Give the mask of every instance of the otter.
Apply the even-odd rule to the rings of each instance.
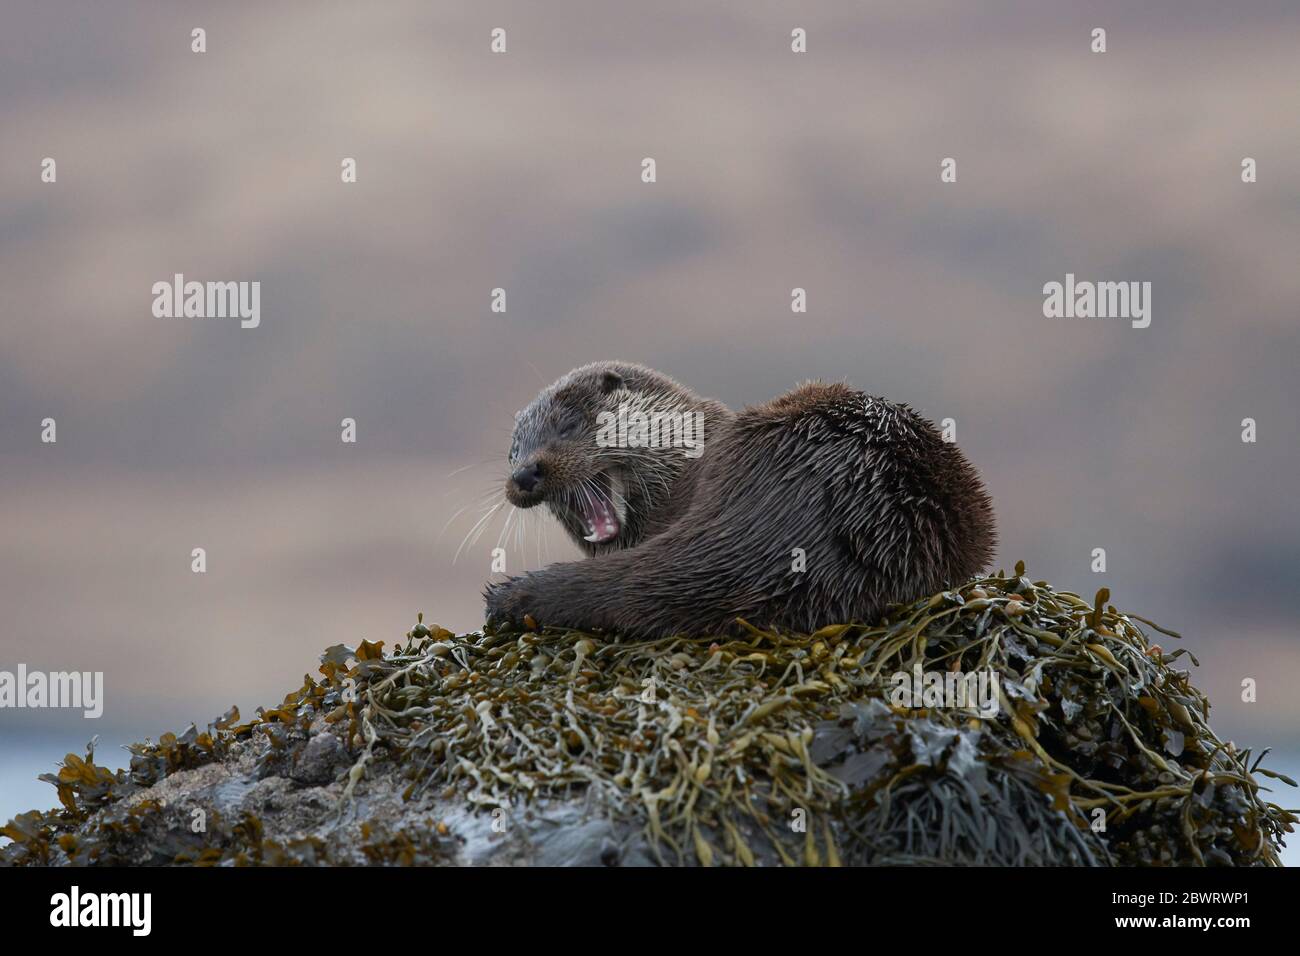
[[[618,360],[577,367],[548,387],[515,418],[505,495],[518,508],[546,505],[587,557],[493,583],[484,592],[488,620],[606,631],[635,638],[726,633],[742,618],[754,625],[810,632],[830,623],[875,623],[889,605],[906,602],[972,577],[991,562],[996,540],[992,503],[976,471],[959,449],[909,406],[866,395],[840,383],[808,382],[767,403],[735,412],[652,369]],[[702,437],[702,455],[689,439]]]

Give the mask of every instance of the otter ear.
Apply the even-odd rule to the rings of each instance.
[[[611,370],[607,370],[602,373],[600,383],[602,392],[608,394],[624,386],[624,380],[622,376]]]

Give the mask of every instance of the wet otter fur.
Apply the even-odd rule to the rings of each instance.
[[[912,409],[838,385],[811,381],[772,401],[735,413],[651,369],[612,360],[576,368],[546,389],[516,417],[505,495],[518,508],[546,504],[589,558],[555,565],[487,586],[485,597],[489,620],[524,621],[644,637],[725,632],[737,619],[807,632],[828,624],[876,621],[888,604],[909,601],[975,575],[990,563],[997,538],[991,502],[976,471],[961,452]],[[703,453],[692,459],[679,447],[604,448],[596,441],[601,412],[616,413],[621,404],[643,410],[698,413],[704,418]]]

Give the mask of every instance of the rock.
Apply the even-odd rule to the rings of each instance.
[[[310,738],[297,757],[291,776],[295,782],[306,785],[315,786],[326,784],[336,779],[342,767],[350,762],[346,749],[334,734],[325,732]]]
[[[496,630],[460,636],[422,624],[386,655],[380,642],[327,648],[318,673],[279,705],[242,724],[235,709],[208,727],[134,746],[130,770],[114,773],[72,754],[53,776],[63,809],[19,815],[6,826],[0,864],[376,864],[626,866],[662,864],[1000,864],[1005,865],[1272,864],[1296,817],[1259,796],[1245,756],[1216,738],[1205,719],[1209,704],[1133,619],[1107,606],[1027,580],[1019,568],[894,609],[878,626],[835,626],[804,636],[744,626],[715,638],[635,642],[559,629]]]

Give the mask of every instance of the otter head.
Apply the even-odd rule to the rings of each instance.
[[[617,426],[621,409],[637,409],[645,413],[699,413],[722,406],[702,400],[681,385],[655,371],[629,363],[603,362],[576,368],[547,388],[526,408],[516,415],[505,490],[507,499],[516,507],[529,508],[545,503],[578,545],[590,554],[635,546],[645,537],[657,511],[667,505],[677,479],[698,456],[688,457],[682,447],[654,446],[620,441]]]

